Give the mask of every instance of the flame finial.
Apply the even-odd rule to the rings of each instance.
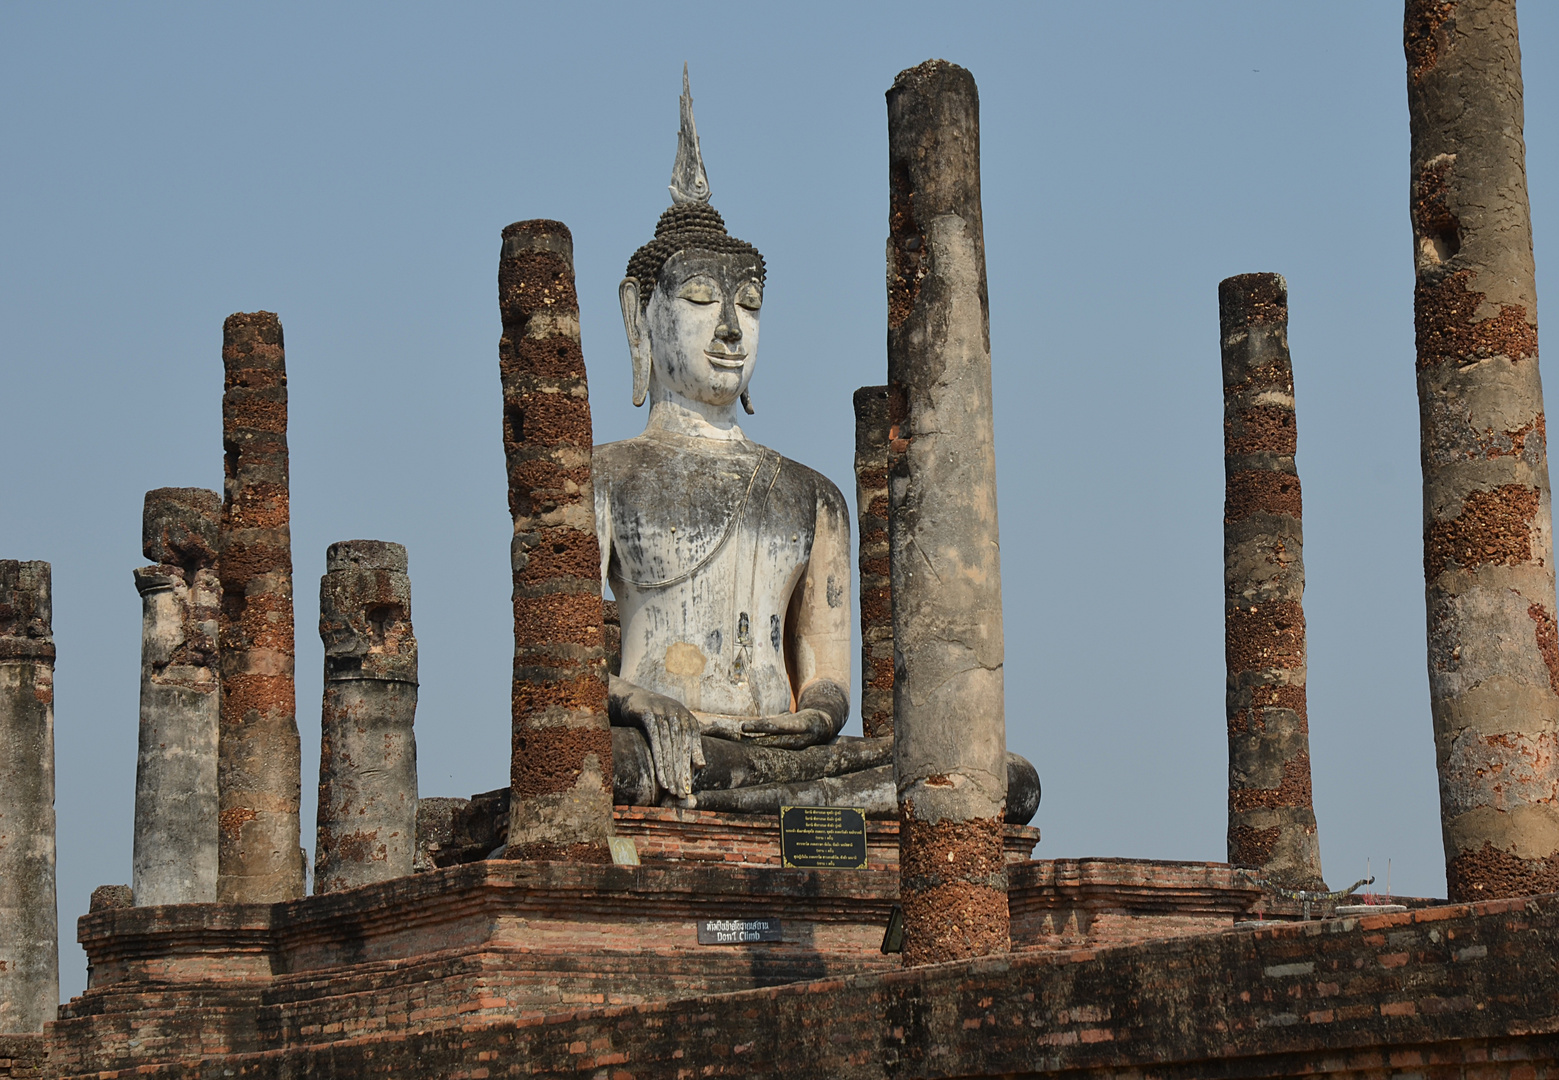
[[[674,204],[697,203],[709,203],[711,192],[701,154],[692,105],[688,69],[685,61],[684,67],[683,88],[680,100],[680,123],[677,152],[669,188]]]

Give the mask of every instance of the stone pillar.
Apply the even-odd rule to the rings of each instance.
[[[417,781],[413,724],[417,699],[417,643],[412,630],[406,548],[399,544],[366,540],[333,543],[327,550],[327,571],[320,584],[320,632],[324,647],[324,684],[314,892],[327,893],[412,874],[416,851]]]
[[[860,616],[862,651],[862,687],[861,714],[865,737],[884,737],[893,735],[893,639],[888,527],[889,507],[888,476],[888,388],[882,385],[857,389],[853,397],[856,420],[855,464],[859,542]]]
[[[232,314],[224,324],[223,358],[226,372],[223,407],[225,470],[219,561],[221,587],[220,636],[222,698],[219,761],[219,902],[267,903],[299,898],[304,893],[304,857],[300,844],[301,750],[295,716],[293,591],[290,547],[286,380],[282,328],[274,313]]]
[[[1524,159],[1522,85],[1515,0],[1412,0],[1406,6],[1405,33],[1411,137],[1411,207],[1416,263],[1415,314],[1424,494],[1424,545],[1430,697],[1435,733],[1449,896],[1456,901],[1559,891],[1559,632],[1556,628],[1551,503],[1538,353],[1533,256]]]
[[[146,493],[143,516],[143,555],[157,564],[134,571],[135,584],[143,602],[143,624],[140,711],[132,869],[132,894],[136,906],[214,902],[217,897],[218,857],[218,745],[220,721],[218,618],[221,590],[216,569],[221,498],[215,491],[165,487]]]
[[[499,298],[503,328],[499,360],[504,400],[503,433],[514,534],[511,550],[515,636],[512,702],[511,808],[508,857],[608,863],[612,823],[612,744],[608,718],[599,549],[595,531],[591,475],[592,429],[574,278],[571,233],[560,221],[532,220],[505,227],[499,269]]]
[[[48,562],[0,560],[0,1034],[35,1034],[56,1017],[59,1002],[55,864],[53,676],[55,654],[51,624],[51,574]]]
[[[1296,433],[1292,372],[1287,341],[1287,289],[1281,275],[1260,273],[1227,278],[1219,285],[1226,483],[1224,560],[1229,778],[1228,858],[1231,863],[1261,867],[1269,881],[1291,888],[1324,888],[1312,798],[1306,698],[1306,642],[1302,598],[1304,586],[1300,487],[1295,463]]]
[[[894,684],[895,762],[901,820],[900,893],[906,921],[904,961],[917,964],[1006,951],[1010,942],[1002,836],[1006,793],[1002,608],[987,302],[980,189],[978,93],[968,71],[943,61],[930,61],[901,73],[887,94],[891,191],[889,244],[890,556],[895,675]]]

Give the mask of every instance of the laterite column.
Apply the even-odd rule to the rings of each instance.
[[[143,514],[143,555],[156,564],[135,570],[134,579],[143,604],[139,734],[132,867],[132,894],[136,906],[215,902],[218,893],[218,748],[220,721],[218,625],[221,590],[217,570],[221,497],[212,490],[163,487],[146,493]]]
[[[290,546],[286,379],[282,327],[272,312],[231,315],[224,324],[225,387],[223,404],[225,476],[219,552],[222,696],[219,765],[219,901],[265,903],[300,898],[305,890],[299,819],[301,752],[295,715],[293,590]]]
[[[1010,942],[1002,834],[1006,794],[1002,607],[987,301],[980,190],[978,94],[968,71],[939,60],[902,72],[887,94],[891,186],[888,361],[890,418],[889,531],[895,676],[893,689],[896,775],[900,810],[900,896],[905,915],[904,962],[919,964],[1006,951]]]
[[[55,867],[56,854],[53,689],[55,650],[52,638],[51,571],[48,562],[0,560],[0,1035],[41,1033],[46,1022],[56,1019],[59,997]]]
[[[1533,254],[1524,162],[1522,81],[1515,0],[1414,0],[1406,5],[1405,34],[1411,138],[1411,213],[1415,245],[1415,313],[1424,495],[1424,535],[1429,683],[1440,783],[1442,828],[1450,899],[1471,900],[1559,891],[1559,630],[1556,626],[1550,486],[1538,354]]]
[[[334,543],[327,549],[327,572],[320,580],[320,630],[324,648],[324,683],[314,893],[331,892],[412,874],[418,794],[413,724],[417,700],[417,644],[412,627],[406,548],[399,544],[366,539]]]
[[[1280,274],[1258,273],[1226,278],[1219,287],[1226,485],[1224,528],[1226,659],[1226,707],[1229,743],[1229,795],[1228,858],[1231,863],[1260,867],[1269,881],[1291,888],[1324,888],[1312,796],[1306,701],[1306,637],[1302,602],[1304,579],[1301,495],[1295,462],[1296,432],[1293,379],[1287,339],[1287,286]]]
[[[855,468],[859,541],[860,610],[862,653],[862,689],[861,714],[865,737],[880,737],[893,735],[893,638],[888,528],[889,506],[888,477],[888,389],[885,385],[856,389],[853,400],[856,420]]]
[[[571,234],[561,222],[533,220],[505,227],[499,269],[499,298],[503,328],[499,359],[504,398],[503,433],[514,534],[511,549],[515,638],[512,703],[511,812],[507,855],[514,858],[594,862],[611,862],[608,840],[612,829],[612,743],[607,712],[606,667],[598,542],[595,533],[591,461],[593,437],[574,278]]]

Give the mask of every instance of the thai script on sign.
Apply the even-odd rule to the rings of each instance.
[[[703,920],[698,923],[698,943],[703,944],[741,944],[763,942],[776,942],[783,939],[779,919],[770,918],[747,919]]]

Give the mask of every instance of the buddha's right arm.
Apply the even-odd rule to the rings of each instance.
[[[645,689],[614,675],[608,675],[608,713],[612,725],[637,727],[645,734],[655,766],[657,783],[668,793],[685,798],[691,795],[693,771],[705,765],[701,744],[699,722],[683,704],[670,697]]]

